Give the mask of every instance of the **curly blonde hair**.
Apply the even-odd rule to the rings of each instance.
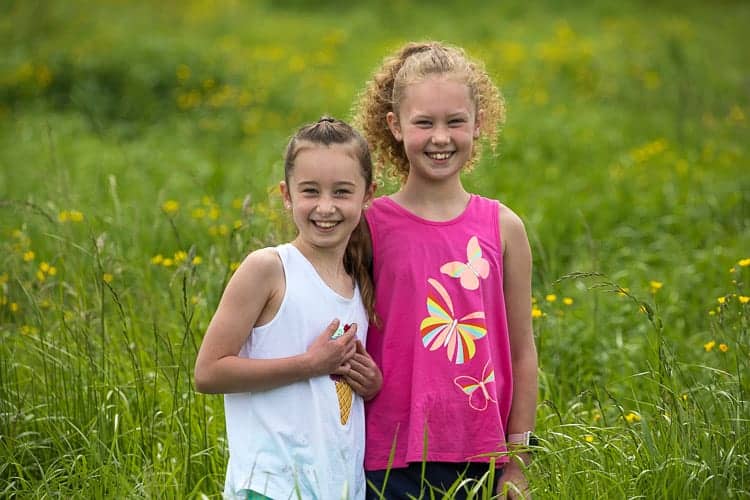
[[[476,111],[482,110],[483,118],[480,136],[495,152],[500,128],[505,120],[505,103],[502,95],[488,74],[482,63],[469,57],[463,49],[435,41],[409,42],[391,55],[387,56],[359,96],[354,112],[354,123],[362,132],[370,145],[377,168],[388,175],[398,177],[402,182],[409,174],[409,164],[403,144],[394,138],[387,124],[386,117],[389,112],[397,113],[407,85],[419,82],[432,75],[447,75],[467,85]],[[470,159],[464,168],[470,170],[479,158],[482,143],[475,141]]]

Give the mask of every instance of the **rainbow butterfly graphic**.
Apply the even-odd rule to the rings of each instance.
[[[481,379],[481,381],[471,376],[465,375],[459,376],[454,379],[454,384],[461,389],[464,393],[468,395],[468,403],[471,408],[478,411],[485,411],[490,402],[497,403],[493,396],[495,382],[494,367],[488,373],[487,371],[490,366],[490,360],[488,360],[483,369]]]
[[[472,359],[476,352],[475,339],[479,339],[485,336],[487,332],[484,319],[484,312],[473,312],[456,320],[452,302],[444,287],[431,277],[428,281],[438,294],[430,293],[427,298],[427,308],[430,315],[421,321],[420,328],[423,344],[432,351],[445,347],[448,359],[460,365],[467,360]]]
[[[482,257],[482,251],[476,236],[472,236],[467,245],[467,262],[452,261],[441,266],[440,271],[454,278],[459,278],[462,287],[468,290],[476,290],[479,286],[479,278],[484,279],[488,277],[490,268],[489,263],[486,259]]]

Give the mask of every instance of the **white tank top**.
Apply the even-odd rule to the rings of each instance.
[[[228,498],[246,498],[242,491],[250,489],[276,500],[295,498],[328,500],[365,499],[365,482],[363,464],[365,439],[364,428],[364,405],[361,397],[353,393],[350,413],[344,424],[335,381],[327,375],[261,392],[225,394],[225,412],[229,454],[224,496]],[[310,262],[291,243],[275,247],[282,261],[286,282],[286,290],[278,312],[269,323],[253,329],[238,356],[249,358],[276,358],[292,356],[305,352],[310,344],[336,317],[344,324],[357,323],[357,338],[365,344],[368,321],[358,288],[351,299],[344,298],[326,285]]]

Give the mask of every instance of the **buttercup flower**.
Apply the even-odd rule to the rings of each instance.
[[[546,294],[545,300],[549,302],[553,302],[557,300],[557,296],[554,294],[548,294],[547,296]]]
[[[573,299],[569,297],[566,297],[562,299],[564,304],[569,306],[573,304],[574,302],[574,300]]]
[[[168,214],[173,214],[179,211],[180,205],[178,204],[180,203],[175,200],[168,200],[163,203],[161,207],[164,212]]]
[[[22,257],[25,262],[29,262],[35,259],[35,253],[32,251],[30,250],[25,252],[24,253]]]
[[[743,304],[748,304],[750,301],[750,296],[739,296],[738,298],[740,303]]]
[[[640,415],[637,414],[633,412],[629,412],[629,413],[625,415],[625,420],[629,423],[639,422],[641,419]]]
[[[538,307],[534,306],[532,309],[532,318],[538,318],[542,317],[544,313]]]
[[[729,346],[727,344],[721,343],[719,346],[719,350],[722,352],[726,352],[729,350]]]
[[[106,283],[111,283],[113,279],[113,275],[110,273],[106,273],[105,271],[102,276],[102,280]]]
[[[711,352],[714,347],[715,347],[716,343],[715,341],[711,340],[703,345],[705,351],[707,352]]]
[[[742,259],[738,262],[741,267],[745,267],[750,266],[750,258],[744,258],[746,259]]]
[[[653,293],[655,293],[663,287],[663,283],[658,281],[653,281],[653,280],[649,283],[652,294]]]

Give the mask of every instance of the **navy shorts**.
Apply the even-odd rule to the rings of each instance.
[[[430,499],[433,493],[435,498],[442,498],[443,494],[456,482],[458,478],[479,480],[489,471],[489,463],[460,463],[438,462],[414,462],[403,468],[393,468],[389,471],[387,481],[383,489],[386,474],[386,470],[366,471],[367,484],[367,500],[389,500],[419,498]],[[476,481],[467,481],[466,486],[455,492],[454,499],[466,499],[469,490],[476,486]],[[493,495],[496,490],[499,479],[503,472],[503,468],[496,468],[492,488]],[[481,493],[486,486],[482,486],[478,492],[481,499]],[[425,465],[424,475],[422,469]]]

